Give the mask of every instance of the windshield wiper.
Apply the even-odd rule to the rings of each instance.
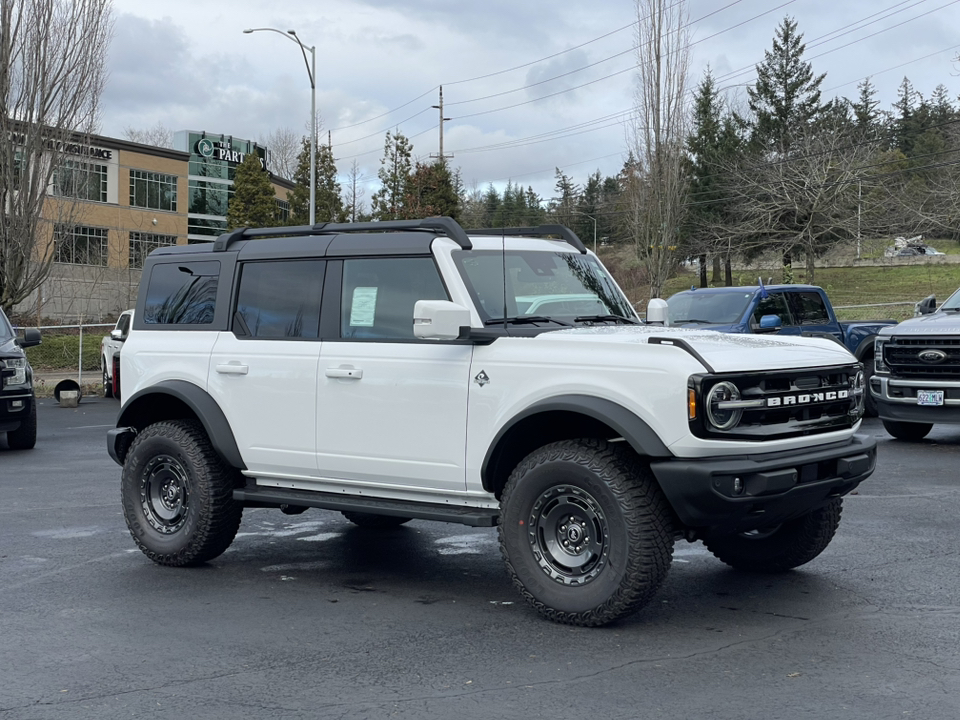
[[[676,325],[688,323],[707,324],[717,324],[713,321],[700,319],[691,318],[689,319],[685,319],[673,320],[669,323],[672,325]]]
[[[568,327],[573,327],[573,324],[547,316],[530,315],[532,316],[519,316],[503,318],[492,318],[485,321],[485,326],[501,325],[502,324],[514,325],[544,323],[553,323]]]
[[[637,325],[641,323],[637,320],[629,317],[613,314],[601,314],[597,315],[578,316],[574,318],[574,322],[610,322]]]

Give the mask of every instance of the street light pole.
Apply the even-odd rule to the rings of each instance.
[[[300,48],[306,65],[311,87],[311,127],[310,150],[310,189],[309,224],[314,225],[316,221],[316,146],[317,138],[316,115],[316,81],[315,62],[316,50],[315,46],[306,46],[299,38],[294,30],[289,30],[285,33],[275,28],[250,28],[242,31],[246,34],[261,31],[268,31],[275,32],[297,44]],[[309,49],[311,58],[309,62],[306,54]]]

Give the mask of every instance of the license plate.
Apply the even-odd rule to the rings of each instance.
[[[944,402],[944,391],[931,391],[919,390],[917,393],[917,404],[923,406],[942,406]]]

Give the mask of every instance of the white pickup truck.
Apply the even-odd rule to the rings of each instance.
[[[116,370],[119,366],[119,353],[129,333],[135,311],[131,309],[123,312],[119,317],[114,328],[109,335],[103,337],[101,343],[101,366],[104,398],[120,397],[119,374]]]

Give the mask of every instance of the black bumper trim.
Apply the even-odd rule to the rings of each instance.
[[[708,532],[742,532],[777,524],[814,510],[830,498],[845,495],[854,489],[874,471],[876,463],[876,440],[868,436],[856,435],[848,441],[812,448],[753,456],[682,458],[651,462],[650,467],[681,522],[686,526]]]
[[[110,456],[117,464],[122,466],[128,450],[137,432],[135,428],[129,427],[119,427],[107,431],[107,449]]]

